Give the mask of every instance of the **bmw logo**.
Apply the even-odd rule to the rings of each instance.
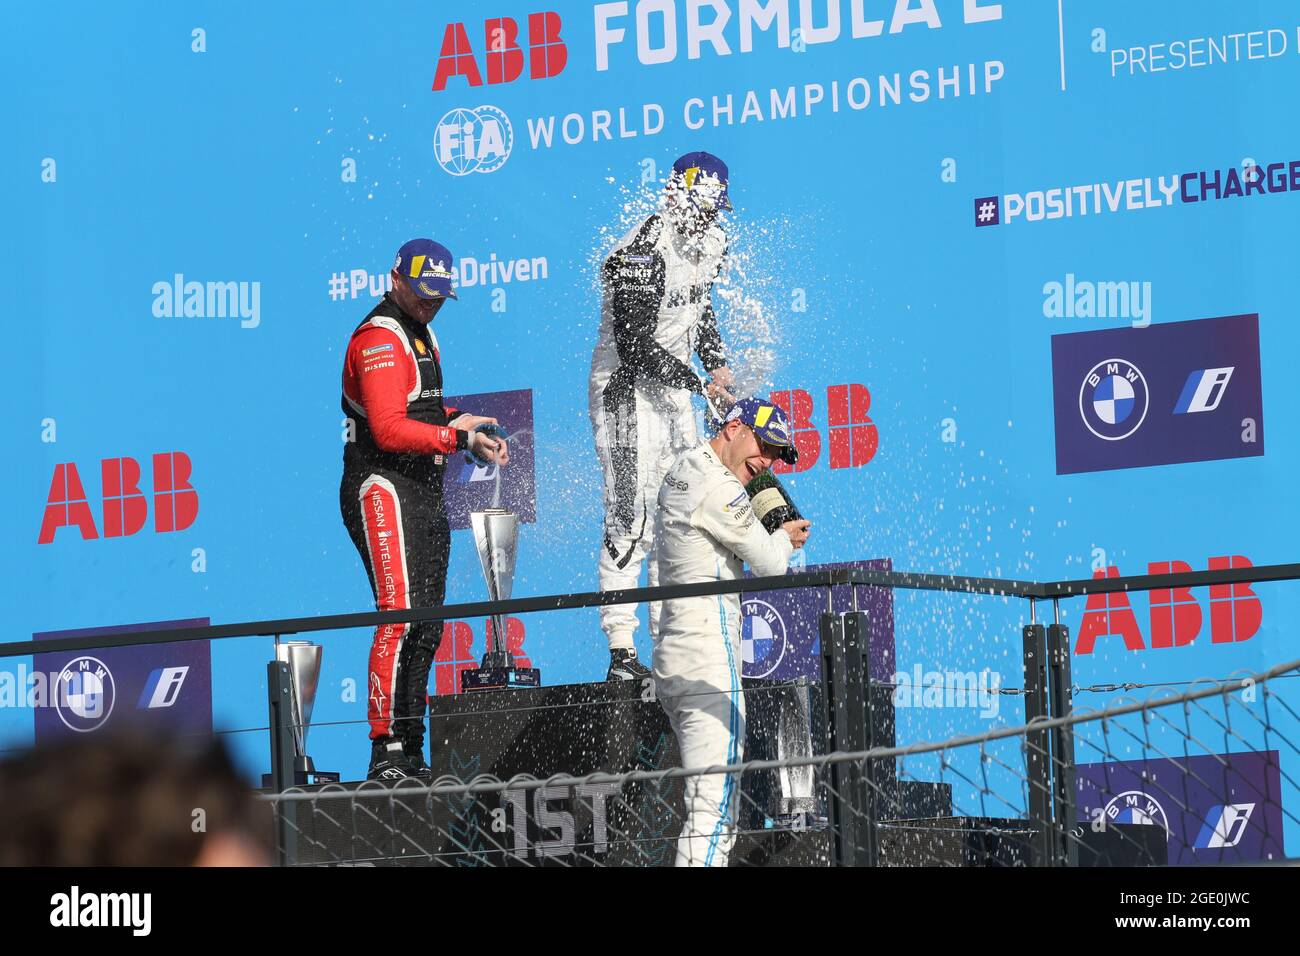
[[[1136,432],[1143,422],[1149,408],[1149,394],[1146,381],[1141,371],[1133,364],[1123,359],[1108,359],[1095,365],[1086,375],[1080,389],[1079,408],[1084,424],[1093,435],[1107,441],[1123,440]]]
[[[95,657],[83,656],[71,660],[59,674],[55,706],[59,717],[68,728],[76,732],[87,732],[95,730],[103,724],[111,714],[115,699],[115,685],[113,677],[106,665]]]
[[[766,602],[758,599],[746,599],[742,605],[741,641],[743,665],[743,676],[753,678],[766,677],[775,671],[784,657],[788,646],[784,621],[776,609]]]
[[[1170,830],[1166,814],[1159,802],[1143,791],[1132,790],[1123,792],[1115,796],[1105,805],[1104,812],[1109,822],[1115,823],[1153,825],[1161,826],[1169,836]]]

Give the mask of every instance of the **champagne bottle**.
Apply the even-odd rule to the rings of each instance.
[[[788,521],[800,520],[802,516],[786,490],[775,475],[769,469],[754,477],[746,487],[754,513],[768,532],[773,533]]]

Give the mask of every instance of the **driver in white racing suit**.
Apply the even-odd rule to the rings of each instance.
[[[658,559],[660,584],[671,585],[740,579],[746,563],[757,577],[785,574],[792,551],[807,542],[810,521],[788,521],[770,535],[754,516],[744,485],[779,459],[792,464],[797,458],[788,421],[779,406],[746,397],[730,408],[716,437],[680,457],[665,477],[658,499]],[[703,768],[741,762],[745,737],[745,712],[741,680],[741,622],[739,593],[718,596],[674,599],[663,603],[653,660],[654,686],[678,740],[684,768]],[[704,774],[685,778],[686,821],[678,841],[676,863],[680,866],[725,866],[734,835],[739,793],[739,774]]]
[[[698,441],[691,393],[708,394],[726,407],[733,400],[727,390],[733,383],[711,304],[711,291],[726,255],[727,237],[716,221],[720,210],[729,209],[727,166],[707,152],[693,152],[680,157],[673,166],[662,208],[621,240],[602,266],[604,293],[599,339],[593,353],[589,390],[589,411],[604,478],[605,520],[598,570],[601,591],[637,588],[645,558],[650,555],[649,586],[658,583],[653,553],[655,499],[666,471],[680,454]],[[638,621],[636,604],[602,606],[599,617],[612,654],[607,680],[644,678],[650,671],[637,660],[633,637]],[[706,382],[691,366],[693,350],[711,379]],[[656,632],[658,607],[650,606],[650,635]]]

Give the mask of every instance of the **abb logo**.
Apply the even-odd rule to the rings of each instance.
[[[524,52],[518,43],[519,27],[514,19],[506,16],[485,20],[484,27],[487,83],[491,85],[511,82],[519,78],[524,68]],[[561,19],[555,11],[528,14],[528,50],[529,74],[532,79],[552,78],[563,71],[567,62],[567,46],[560,37]],[[473,88],[484,84],[464,23],[448,24],[445,30],[432,91],[442,91],[451,77],[462,74]]]
[[[1201,632],[1204,610],[1188,587],[1149,591],[1150,648],[1183,647],[1193,643]],[[1113,635],[1121,637],[1127,651],[1145,650],[1146,646],[1127,593],[1116,592],[1107,594],[1089,594],[1075,649],[1075,654],[1091,654],[1098,638]],[[1209,586],[1210,635],[1213,644],[1243,643],[1257,633],[1262,623],[1262,604],[1249,583]],[[1241,556],[1209,558],[1208,570],[1252,567],[1250,560]],[[1189,573],[1193,569],[1183,561],[1148,564],[1148,574]],[[1112,566],[1094,573],[1093,578],[1119,577],[1118,568]]]
[[[134,458],[105,458],[101,462],[102,535],[107,538],[133,535],[143,529],[148,513],[148,503],[140,488],[141,466]],[[192,469],[191,459],[183,451],[152,455],[154,530],[160,533],[184,530],[192,525],[198,513],[198,495],[189,481]],[[38,544],[52,543],[59,527],[77,526],[83,540],[96,539],[99,535],[76,464],[71,462],[56,465],[43,517]]]
[[[478,667],[480,662],[473,649],[474,631],[469,623],[462,621],[449,621],[444,623],[442,640],[434,659],[434,694],[438,696],[460,694],[460,672]],[[524,655],[525,626],[519,618],[507,617],[506,632],[507,647],[519,667],[532,667],[531,662]],[[487,624],[489,638],[492,632],[493,623],[489,617]]]
[[[854,384],[828,386],[826,400],[828,428],[826,434],[831,469],[859,467],[868,463],[876,454],[878,447],[878,430],[869,415],[871,395],[866,386]],[[812,421],[815,410],[811,394],[801,389],[772,392],[769,399],[785,411],[794,430],[794,441],[799,454],[798,463],[793,466],[777,461],[772,466],[772,471],[778,473],[803,472],[812,468],[819,460],[823,445],[823,433]]]

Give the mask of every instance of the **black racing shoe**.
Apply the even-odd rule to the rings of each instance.
[[[372,753],[367,778],[369,780],[398,780],[413,776],[411,761],[407,756],[400,741],[390,738],[380,738],[372,741]]]
[[[416,748],[407,746],[405,753],[407,763],[408,775],[427,781],[432,780],[432,769],[426,761],[423,752],[423,743]]]
[[[640,680],[651,676],[652,671],[639,661],[635,649],[615,648],[610,651],[610,666],[606,676],[606,681],[623,680]]]

